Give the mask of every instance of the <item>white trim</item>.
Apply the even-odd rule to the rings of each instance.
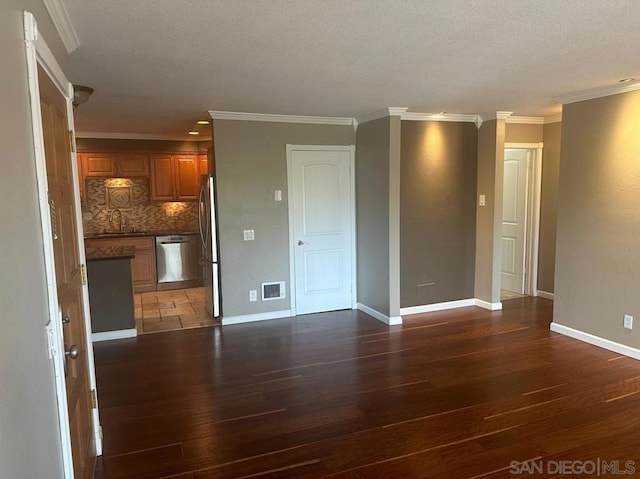
[[[133,338],[137,336],[137,331],[134,327],[133,329],[117,330],[104,332],[92,333],[91,338],[92,342],[98,342],[110,340],[122,339],[129,338]]]
[[[277,311],[251,314],[226,317],[222,316],[221,322],[222,326],[225,326],[260,321],[275,319],[286,318],[295,316],[295,312],[291,310],[281,310]]]
[[[401,316],[391,317],[380,312],[361,303],[357,303],[357,309],[388,325],[390,326],[397,325],[401,325],[403,321]]]
[[[80,46],[80,41],[74,28],[70,17],[63,0],[43,0],[44,5],[67,51],[70,54]]]
[[[544,124],[547,124],[561,122],[562,120],[562,113],[558,113],[558,114],[550,116],[544,118]]]
[[[475,298],[474,300],[475,306],[492,311],[501,310],[502,308],[502,303],[500,302],[496,303],[492,303],[482,300]]]
[[[348,151],[350,155],[349,169],[351,190],[350,201],[352,263],[351,268],[351,284],[352,308],[355,309],[357,304],[357,276],[356,219],[355,164],[355,145],[304,145],[286,144],[287,184],[288,222],[289,252],[289,266],[290,304],[291,311],[296,315],[296,292],[295,269],[295,240],[293,226],[294,216],[293,199],[293,177],[292,173],[293,169],[291,152],[295,151]]]
[[[544,144],[545,143],[539,142],[541,143],[515,143],[511,142],[509,143],[505,143],[504,146],[505,149],[534,149],[543,148]]]
[[[473,306],[477,305],[474,298],[458,300],[423,305],[401,308],[400,311],[401,316],[440,311],[465,307]]]
[[[25,10],[24,15],[25,48],[27,64],[28,86],[30,101],[30,114],[31,118],[40,219],[42,232],[44,263],[47,287],[48,311],[48,323],[45,327],[49,340],[49,354],[53,362],[54,381],[56,390],[57,418],[60,430],[60,439],[62,462],[62,472],[65,479],[73,478],[73,462],[64,367],[65,357],[63,347],[62,319],[58,301],[55,272],[51,220],[49,212],[46,162],[44,154],[44,142],[41,117],[38,77],[37,28],[37,23],[33,15]]]
[[[213,120],[228,120],[253,121],[287,123],[314,124],[339,125],[347,125],[352,126],[355,120],[350,117],[333,117],[315,116],[293,115],[272,114],[241,112],[219,111],[212,110],[207,112]]]
[[[554,301],[554,293],[550,293],[545,291],[539,290],[536,291],[536,296]]]
[[[198,135],[197,139],[193,136],[187,135],[157,134],[131,133],[118,132],[76,132],[76,138],[91,139],[121,139],[144,140],[160,140],[183,141],[197,142],[200,141],[211,141],[211,135]]]
[[[628,346],[603,338],[562,325],[555,322],[550,323],[550,330],[554,332],[606,349],[635,359],[640,360],[640,350],[632,347]]]
[[[544,124],[544,117],[517,116],[510,116],[505,119],[506,123],[521,124],[540,124],[540,125]]]
[[[383,109],[379,110],[360,116],[355,119],[356,124],[360,124],[387,117],[392,116],[402,116],[406,111],[409,107],[388,107]]]
[[[640,90],[640,80],[631,81],[631,82],[615,84],[566,94],[557,96],[553,100],[562,104],[566,104],[608,96],[612,95]]]
[[[401,119],[409,121],[428,121],[451,122],[470,122],[474,123],[477,121],[478,115],[474,114],[460,114],[438,113],[427,113],[409,112],[401,113]]]

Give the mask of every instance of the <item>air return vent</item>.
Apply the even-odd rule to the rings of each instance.
[[[279,282],[261,283],[262,296],[262,300],[264,301],[280,299],[285,299],[285,281]]]

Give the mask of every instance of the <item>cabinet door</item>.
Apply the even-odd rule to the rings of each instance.
[[[175,192],[173,168],[173,159],[171,155],[152,155],[150,159],[151,173],[150,181],[151,189],[151,200],[172,201],[175,199]]]
[[[136,248],[135,258],[132,261],[132,273],[134,286],[155,285],[156,283],[156,273],[155,250],[152,248]]]
[[[83,171],[85,177],[111,177],[116,176],[116,171],[115,166],[114,155],[110,153],[83,153]]]
[[[85,203],[86,201],[85,180],[85,176],[83,170],[83,154],[77,153],[77,168],[80,197],[81,203]]]
[[[175,165],[174,169],[176,189],[176,200],[197,200],[200,188],[198,159],[196,155],[181,155],[175,157]]]
[[[116,168],[118,176],[125,177],[149,177],[148,157],[147,154],[125,153],[116,157]]]
[[[207,155],[205,154],[199,154],[198,156],[199,168],[199,174],[200,176],[204,175],[208,175],[209,171],[208,166],[208,162]]]

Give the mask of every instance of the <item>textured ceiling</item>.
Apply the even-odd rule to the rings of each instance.
[[[96,88],[91,100],[76,111],[77,130],[88,132],[122,132],[144,134],[184,134],[208,110],[219,110],[266,113],[356,117],[390,106],[404,106],[415,112],[483,113],[499,110],[513,111],[515,115],[540,116],[558,113],[561,109],[551,98],[564,94],[616,83],[619,78],[640,77],[640,0],[162,0],[64,0],[82,45],[71,54],[66,70],[71,82]]]

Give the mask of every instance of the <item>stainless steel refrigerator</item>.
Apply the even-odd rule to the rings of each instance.
[[[203,275],[205,291],[205,307],[208,313],[215,317],[221,317],[221,304],[219,274],[218,242],[216,212],[215,189],[215,180],[213,176],[209,175],[202,175],[199,199],[199,228],[202,247],[202,254],[201,261],[203,268]]]

